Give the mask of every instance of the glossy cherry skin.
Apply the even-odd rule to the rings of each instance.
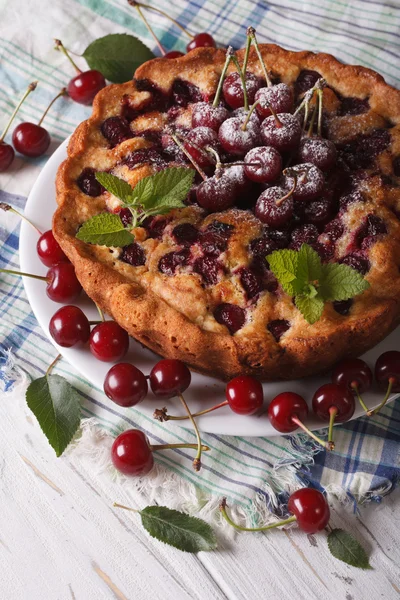
[[[103,362],[112,362],[121,360],[125,355],[129,347],[129,337],[127,333],[119,324],[114,321],[106,321],[95,326],[90,335],[90,351],[97,359]]]
[[[104,391],[108,398],[117,404],[124,407],[130,407],[134,406],[140,402],[146,397],[148,390],[148,386],[146,378],[142,372],[133,365],[128,363],[118,363],[111,368],[106,375],[104,383]]]
[[[375,377],[380,387],[386,391],[390,379],[393,380],[391,392],[400,392],[400,351],[388,351],[379,356],[375,365]]]
[[[308,534],[312,534],[322,530],[328,525],[330,518],[330,511],[329,506],[325,497],[322,493],[317,490],[310,488],[302,488],[293,493],[290,497],[288,503],[288,510],[296,517],[299,528]]]
[[[185,55],[183,53],[179,51],[173,51],[175,50],[167,52],[164,56],[164,58],[171,59],[179,58]]]
[[[225,390],[226,398],[232,411],[238,414],[245,415],[251,415],[257,412],[263,405],[263,389],[261,383],[253,377],[247,376],[238,376],[230,381],[227,385]]]
[[[43,264],[49,267],[53,266],[61,262],[69,262],[67,257],[56,240],[53,234],[52,230],[48,230],[41,235],[37,243],[37,252],[40,259]]]
[[[151,370],[149,378],[152,391],[156,396],[166,399],[174,397],[185,391],[189,386],[191,382],[191,373],[187,366],[182,361],[174,359],[162,359]]]
[[[61,262],[49,268],[46,277],[47,281],[46,292],[49,298],[55,302],[64,303],[70,303],[77,299],[82,290],[82,287],[76,276],[73,265],[69,262]]]
[[[188,52],[197,48],[202,47],[211,47],[216,48],[216,43],[212,36],[207,33],[203,32],[198,34],[188,43],[186,48]]]
[[[352,417],[355,409],[355,402],[353,394],[346,388],[333,383],[329,383],[321,386],[315,393],[312,400],[312,405],[313,411],[319,419],[326,421],[330,421],[330,414],[329,409],[332,407],[336,407],[338,411],[334,421],[339,423],[347,421]]]
[[[372,372],[366,362],[357,358],[345,359],[338,363],[335,367],[332,374],[332,383],[340,386],[344,386],[354,394],[357,389],[360,394],[366,392],[371,387],[373,379]]]
[[[16,151],[25,156],[32,157],[38,157],[44,154],[50,146],[51,140],[49,133],[45,128],[36,124],[28,122],[21,123],[14,129],[12,137],[13,144]]]
[[[308,412],[309,412],[307,404],[303,397],[296,393],[290,392],[283,392],[275,397],[268,406],[268,415],[270,422],[275,429],[283,433],[289,433],[294,431],[299,427],[291,418],[296,417],[303,422],[308,416]]]
[[[222,105],[215,107],[211,104],[207,102],[199,102],[194,104],[192,110],[192,128],[203,126],[208,127],[218,132],[220,125],[229,117],[229,111]]]
[[[69,96],[76,102],[85,105],[91,105],[96,94],[107,85],[104,77],[98,70],[88,70],[77,75],[68,83],[67,90]]]
[[[141,476],[150,472],[154,465],[154,461],[151,449],[147,438],[142,431],[135,429],[131,429],[123,432],[114,440],[111,451],[111,457],[114,467],[123,474],[130,476]]]
[[[52,317],[49,324],[49,331],[52,337],[58,345],[68,348],[73,346],[85,344],[89,340],[90,334],[90,325],[87,318],[80,308],[70,305],[60,308]]]
[[[13,161],[15,156],[15,152],[12,146],[2,141],[0,144],[0,172],[4,172],[9,168]]]

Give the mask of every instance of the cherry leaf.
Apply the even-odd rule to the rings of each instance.
[[[352,566],[363,569],[371,569],[367,553],[357,540],[350,534],[342,529],[336,528],[331,531],[328,536],[328,546],[331,553],[334,557]]]
[[[126,34],[109,34],[92,42],[86,49],[82,55],[85,59],[91,69],[95,69],[101,72],[106,79],[114,83],[123,83],[131,80],[137,68],[143,63],[155,57],[150,49],[134,36]]]
[[[210,525],[203,520],[169,508],[161,506],[148,506],[140,512],[143,527],[148,531],[151,536],[165,543],[185,552],[195,553],[201,551],[209,551],[217,548],[217,541],[213,530]]]
[[[58,375],[46,375],[31,382],[26,392],[26,397],[27,405],[36,417],[43,432],[56,453],[58,457],[62,454],[72,439],[79,427],[80,423],[80,403],[78,394],[67,380]]]

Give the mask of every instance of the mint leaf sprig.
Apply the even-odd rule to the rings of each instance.
[[[309,245],[303,244],[299,251],[285,249],[272,252],[266,258],[273,273],[286,293],[294,297],[296,306],[300,311],[307,322],[312,324],[320,319],[326,302],[346,300],[363,292],[371,286],[359,272],[345,264],[333,263],[323,264],[317,252]]]
[[[131,232],[132,229],[142,224],[144,220],[150,216],[166,214],[172,209],[185,207],[183,201],[187,196],[193,183],[195,170],[183,167],[170,167],[140,180],[134,188],[126,181],[114,175],[104,172],[96,172],[96,178],[103,187],[121,201],[123,208],[128,208],[132,215],[132,225],[125,227],[117,214],[109,213],[101,213],[91,218],[82,225],[76,236],[80,240],[88,243],[102,245],[109,247],[123,247],[133,242],[135,238]]]

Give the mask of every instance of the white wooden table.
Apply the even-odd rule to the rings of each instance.
[[[18,402],[2,397],[0,404],[0,597],[4,600],[83,600],[116,599],[120,600],[251,599],[304,599],[367,600],[400,598],[400,492],[395,492],[381,503],[362,510],[362,520],[340,507],[333,508],[331,525],[351,531],[370,553],[373,570],[363,571],[350,567],[331,557],[327,549],[325,535],[307,536],[296,529],[259,534],[240,534],[230,541],[223,541],[217,552],[192,555],[180,552],[151,539],[139,524],[139,516],[112,507],[113,501],[132,504],[132,498],[108,476],[94,475],[95,468],[75,455],[57,459],[44,438],[34,418],[26,414]],[[147,505],[145,497],[137,495],[136,508]]]

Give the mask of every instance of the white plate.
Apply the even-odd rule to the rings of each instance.
[[[48,324],[51,317],[59,307],[47,297],[44,283],[30,278],[24,278],[25,289],[33,311],[39,323],[50,340],[72,366],[94,385],[102,389],[105,375],[111,365],[97,361],[91,354],[88,348],[82,349],[67,349],[58,347],[49,335]],[[25,215],[43,231],[50,229],[52,215],[56,208],[55,193],[55,179],[58,166],[66,158],[67,139],[50,158],[33,187],[26,204]],[[197,419],[199,427],[206,432],[228,435],[247,436],[275,436],[280,435],[270,424],[264,412],[261,416],[241,417],[231,412],[229,408],[225,407]],[[189,402],[192,411],[195,412],[218,403],[224,399],[224,384],[212,378],[193,373],[191,386],[184,395]],[[26,223],[22,221],[20,244],[20,262],[22,271],[40,274],[46,274],[46,267],[40,262],[35,250],[38,234]],[[263,384],[266,403],[279,393],[288,390],[298,392],[310,401],[313,392],[329,379],[317,377],[311,377],[303,380]],[[131,361],[147,375],[157,360],[154,354],[131,339],[129,354],[124,360]],[[400,347],[400,327],[382,342],[363,357],[371,367],[382,352]],[[176,399],[167,402],[156,401],[151,394],[138,408],[151,416],[155,408],[162,408],[165,404],[171,414],[183,414],[180,404]],[[82,296],[78,304],[92,321],[98,319],[98,315],[92,303],[86,296]],[[365,394],[365,403],[371,408],[379,404],[383,395],[378,390]],[[308,425],[314,430],[324,425],[315,419],[310,419]],[[358,403],[353,419],[362,416],[363,412]]]

